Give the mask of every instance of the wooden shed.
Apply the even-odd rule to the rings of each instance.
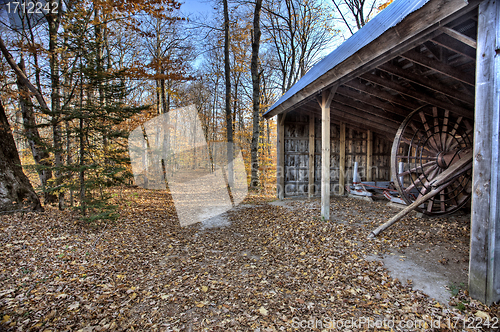
[[[329,219],[330,194],[344,194],[344,185],[351,181],[353,163],[358,161],[361,179],[367,181],[389,181],[394,170],[391,149],[401,123],[417,109],[430,105],[430,119],[454,134],[453,127],[464,126],[464,135],[471,136],[472,180],[468,194],[472,196],[471,235],[469,289],[470,295],[488,304],[500,301],[500,197],[499,162],[500,140],[500,0],[396,0],[344,43],[316,65],[270,108],[265,117],[278,116],[277,198],[321,195],[321,217]],[[425,115],[421,112],[423,126],[427,125]]]

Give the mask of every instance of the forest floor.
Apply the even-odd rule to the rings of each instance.
[[[198,224],[180,228],[169,194],[126,187],[119,198],[121,217],[117,222],[85,224],[74,211],[61,211],[48,207],[44,213],[20,213],[0,216],[0,330],[25,331],[256,331],[335,330],[344,331],[387,330],[402,331],[485,331],[499,329],[500,306],[487,307],[468,297],[463,285],[450,285],[450,291],[454,296],[449,303],[441,303],[412,288],[412,281],[392,279],[382,260],[392,253],[404,261],[408,249],[430,253],[429,259],[445,267],[460,263],[468,254],[469,219],[456,216],[430,219],[407,217],[371,241],[366,239],[367,233],[396,213],[381,202],[371,203],[349,198],[332,198],[330,222],[319,220],[319,200],[295,200],[281,206],[269,204],[271,198],[252,193],[241,207],[228,211],[226,227],[204,227]],[[433,246],[445,247],[458,253],[448,257],[432,254]]]

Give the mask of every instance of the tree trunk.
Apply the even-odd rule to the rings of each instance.
[[[56,187],[62,186],[62,174],[61,170],[62,166],[62,140],[60,124],[61,107],[60,102],[60,86],[59,63],[57,48],[57,41],[60,18],[59,13],[46,15],[49,28],[49,53],[51,89],[51,113],[52,117],[51,121],[53,134],[55,174],[56,180]],[[64,193],[58,188],[59,192],[59,209],[64,209]],[[55,8],[51,8],[55,4],[48,2],[51,4],[50,12],[52,13]]]
[[[229,23],[228,0],[223,0],[224,12],[224,30],[225,34],[224,51],[225,75],[225,101],[226,119],[227,141],[227,148],[228,170],[228,182],[229,186],[232,186],[234,181],[233,170],[233,126],[232,122],[231,101],[231,92],[230,69],[230,64],[229,49],[230,45],[229,32]]]
[[[167,103],[167,98],[165,88],[166,90],[165,79],[163,78],[161,79],[160,80],[160,88],[162,109],[161,114],[167,114],[169,111]],[[164,74],[164,73],[162,70],[162,74]]]
[[[0,100],[0,140],[3,144],[0,144],[0,211],[7,211],[23,209],[27,203],[32,211],[43,211],[40,201],[27,177],[23,172],[20,160],[13,136],[2,104]]]
[[[256,189],[259,183],[258,178],[258,169],[259,165],[258,158],[259,124],[260,118],[260,76],[258,68],[258,64],[261,32],[260,29],[260,15],[262,3],[262,0],[257,0],[255,7],[253,27],[252,46],[251,69],[251,73],[253,88],[253,128],[251,146],[251,176],[250,187]]]
[[[30,92],[22,80],[18,78],[17,83],[19,94],[19,102],[23,119],[24,132],[30,146],[34,160],[37,166],[37,173],[38,173],[44,194],[44,203],[55,203],[57,199],[56,196],[46,191],[48,184],[48,180],[52,177],[51,164],[49,160],[49,154],[42,144],[42,142],[36,123],[33,107],[30,96]],[[19,67],[24,74],[25,72],[25,66],[24,61],[21,57]]]
[[[80,114],[79,125],[79,133],[78,131],[79,138],[79,164],[80,168],[79,173],[80,191],[79,195],[80,203],[80,211],[82,216],[86,216],[86,199],[85,176],[85,148],[84,125],[84,114]],[[82,59],[80,56],[80,88],[79,112],[83,113],[83,101],[84,97],[83,82],[83,70]]]
[[[10,66],[15,72],[17,76],[17,79],[21,81],[30,91],[35,97],[39,103],[43,111],[50,114],[50,110],[45,101],[42,95],[38,89],[32,85],[29,80],[16,63],[12,55],[8,51],[5,44],[0,35],[0,49],[6,60]]]

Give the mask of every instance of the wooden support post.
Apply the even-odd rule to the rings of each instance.
[[[372,131],[368,130],[367,133],[367,141],[366,154],[367,152],[366,161],[366,181],[372,181],[372,167],[373,159],[372,161],[373,155],[373,135]]]
[[[321,107],[322,111],[322,166],[321,189],[321,216],[325,221],[330,219],[330,153],[330,147],[331,143],[330,136],[330,105],[334,95],[338,86],[336,86],[329,91],[325,89],[318,101]]]
[[[340,142],[339,151],[340,155],[339,162],[339,190],[338,194],[340,195],[344,195],[345,187],[345,157],[346,143],[345,139],[346,135],[346,127],[344,122],[340,122]]]
[[[285,156],[285,147],[284,142],[285,138],[284,131],[284,121],[286,116],[286,112],[285,114],[279,114],[277,118],[277,166],[276,170],[277,186],[277,198],[280,200],[284,199],[284,195],[285,165],[285,160],[284,162]]]
[[[313,197],[315,192],[314,179],[315,174],[314,170],[315,170],[315,142],[315,115],[311,114],[309,117],[309,177],[308,194],[309,198]]]
[[[500,51],[500,0],[485,0],[479,5],[478,20],[476,74],[476,88],[473,173],[471,228],[470,242],[469,291],[470,296],[488,305],[500,300],[500,155]]]

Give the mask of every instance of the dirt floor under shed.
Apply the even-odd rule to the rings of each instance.
[[[466,290],[468,279],[469,245],[468,233],[458,231],[457,226],[468,232],[470,220],[470,215],[464,211],[460,211],[444,218],[433,218],[413,212],[407,220],[421,225],[416,233],[420,235],[416,241],[408,237],[408,247],[403,242],[395,247],[389,247],[387,252],[364,256],[367,260],[382,261],[390,273],[391,277],[399,279],[402,283],[423,292],[441,303],[448,304],[453,292],[461,288]],[[349,223],[365,228],[366,224],[374,220],[380,220],[384,215],[388,219],[402,209],[394,208],[395,204],[389,204],[385,201],[380,201],[376,203],[357,198],[346,198],[334,197],[331,202],[335,205],[331,212],[331,221],[339,223]],[[271,202],[270,204],[297,209],[302,209],[304,204],[293,203],[304,199]],[[440,239],[439,235],[448,230],[450,225],[455,229],[453,242],[449,242],[446,238]],[[311,203],[305,203],[308,208],[312,208],[316,211],[320,211],[320,199],[307,200]],[[341,211],[346,204],[356,207],[347,211]]]

